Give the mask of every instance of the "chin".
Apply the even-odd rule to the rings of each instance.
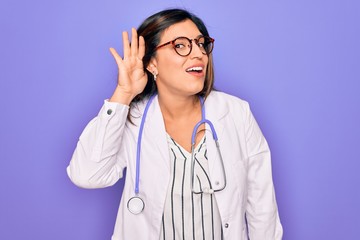
[[[187,90],[191,93],[191,95],[195,95],[202,91],[204,87],[204,84],[202,84],[193,88]]]

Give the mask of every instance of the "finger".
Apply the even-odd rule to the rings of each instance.
[[[138,54],[138,58],[141,59],[144,57],[145,53],[145,41],[142,35],[141,37],[140,35],[139,39],[139,43]]]
[[[117,64],[120,69],[120,66],[123,65],[123,61],[119,54],[117,52],[114,48],[111,48],[109,49]]]
[[[124,55],[124,59],[128,58],[129,56],[130,58],[130,46],[129,41],[128,34],[125,30],[122,34],[123,41]]]
[[[135,28],[132,28],[132,32],[131,47],[131,55],[135,57],[137,57],[138,49],[138,41],[137,32]]]

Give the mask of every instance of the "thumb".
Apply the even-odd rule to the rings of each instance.
[[[122,66],[123,64],[123,60],[114,48],[110,47],[112,48],[109,49],[117,64],[120,69],[121,64]]]

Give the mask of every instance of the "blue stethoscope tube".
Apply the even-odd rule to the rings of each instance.
[[[193,193],[207,193],[211,194],[223,190],[226,186],[226,178],[225,169],[224,165],[223,160],[219,146],[218,139],[215,129],[213,125],[210,121],[205,118],[205,113],[204,100],[201,96],[200,98],[202,115],[202,119],[196,124],[193,130],[191,140],[191,163],[192,161],[191,170],[191,188]],[[217,189],[212,189],[212,185],[209,189],[198,192],[194,190],[194,168],[195,164],[194,153],[196,134],[198,129],[202,124],[209,124],[217,149],[221,162],[222,170],[224,178],[224,184],[221,188]],[[141,143],[142,139],[143,131],[147,114],[147,113],[152,102],[156,95],[156,93],[149,98],[144,111],[140,126],[137,145],[136,162],[135,190],[135,196],[129,199],[127,206],[130,212],[134,214],[138,214],[142,212],[145,206],[145,204],[141,197],[139,197],[140,166]]]
[[[145,122],[148,110],[152,102],[156,95],[154,93],[149,99],[145,108],[140,126],[139,132],[137,145],[136,162],[136,169],[135,194],[138,195],[139,191],[139,187],[140,169],[140,163],[141,145],[143,129],[145,124]]]
[[[205,109],[204,100],[201,96],[200,98],[202,114],[202,118],[201,119],[195,126],[192,133],[191,144],[191,189],[193,193],[198,194],[204,193],[213,194],[211,193],[222,191],[226,186],[226,177],[225,168],[220,148],[218,141],[218,137],[212,122],[205,118]],[[197,191],[194,189],[195,173],[195,158],[194,153],[196,141],[196,136],[198,128],[203,124],[208,124],[211,130],[212,135],[215,142],[218,154],[219,155],[222,169],[222,173],[224,177],[224,182],[223,186],[217,189],[214,189],[210,182],[210,188]]]

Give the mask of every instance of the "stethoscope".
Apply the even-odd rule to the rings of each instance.
[[[191,189],[193,193],[197,194],[206,193],[210,194],[221,191],[226,188],[226,176],[224,164],[218,141],[218,138],[215,129],[213,125],[209,120],[205,118],[205,114],[204,99],[199,96],[201,105],[202,117],[200,121],[196,124],[193,130],[191,140]],[[201,190],[196,192],[194,188],[195,174],[195,158],[194,154],[196,134],[198,129],[202,124],[208,124],[211,130],[221,162],[222,172],[224,179],[224,185],[217,189],[213,189],[210,182],[210,188]],[[156,95],[157,94],[153,94],[149,99],[146,105],[143,115],[139,130],[137,146],[136,159],[136,166],[135,189],[135,196],[129,199],[127,205],[129,211],[134,214],[138,214],[142,212],[145,208],[145,204],[143,200],[139,195],[139,190],[140,168],[140,159],[141,147],[142,135],[146,117],[149,108],[152,102]]]

